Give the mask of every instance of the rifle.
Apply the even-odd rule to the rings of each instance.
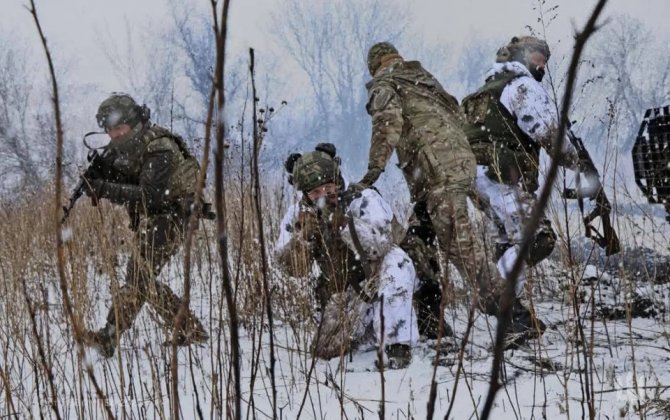
[[[582,216],[585,229],[585,236],[594,240],[600,247],[605,249],[605,253],[607,256],[615,254],[621,251],[619,239],[611,223],[610,215],[611,211],[611,205],[605,193],[599,174],[591,157],[584,145],[582,139],[578,137],[568,128],[568,137],[578,153],[579,161],[579,171],[576,178],[576,189],[566,188],[562,195],[567,199],[576,199]],[[589,174],[593,176],[589,178],[597,180],[597,186],[586,191],[580,188],[580,173]],[[584,216],[584,198],[588,198],[596,205],[588,215]],[[601,219],[603,235],[591,224],[599,216]]]
[[[74,206],[81,196],[85,193],[89,180],[96,179],[102,179],[108,176],[111,169],[106,167],[105,162],[107,151],[106,147],[98,148],[104,150],[100,154],[97,149],[92,147],[87,143],[86,138],[91,135],[101,133],[95,132],[90,132],[84,135],[83,143],[89,150],[87,157],[89,164],[85,172],[81,175],[78,183],[74,189],[69,199],[68,205],[63,207],[64,213],[60,224],[64,224]],[[97,200],[92,196],[92,202],[93,206],[97,206]]]

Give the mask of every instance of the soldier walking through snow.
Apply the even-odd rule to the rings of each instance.
[[[476,187],[479,195],[489,202],[494,214],[504,227],[497,241],[497,264],[502,276],[506,278],[517,257],[524,224],[532,211],[539,182],[539,156],[542,148],[551,153],[553,137],[558,127],[558,119],[555,106],[541,83],[550,54],[547,42],[531,36],[513,37],[509,44],[498,51],[496,62],[487,74],[485,83],[478,91],[462,100],[467,120],[465,131],[477,159],[477,170]],[[535,235],[529,254],[524,256],[524,261],[531,266],[545,259],[553,250],[556,237],[549,220],[545,218],[541,223]],[[513,321],[516,325],[516,333],[525,331],[530,335],[541,335],[546,327],[542,321],[533,322],[534,318],[517,298],[513,308]],[[567,136],[558,155],[562,166],[574,170],[578,169],[578,154]],[[521,295],[526,277],[521,273],[517,286],[517,294]]]
[[[161,270],[177,252],[183,240],[185,229],[195,197],[194,190],[199,167],[197,160],[188,151],[183,139],[167,130],[151,123],[149,108],[139,105],[127,94],[115,93],[100,104],[96,117],[98,124],[110,137],[111,141],[105,148],[102,156],[105,168],[104,177],[85,180],[86,193],[95,200],[106,199],[127,209],[134,233],[135,245],[126,268],[125,284],[117,291],[112,290],[112,306],[107,316],[106,325],[98,331],[85,333],[85,343],[95,347],[106,357],[111,357],[123,333],[128,330],[145,302],[149,303],[168,330],[172,331],[182,301],[168,286],[156,280]],[[194,313],[189,312],[180,329],[171,339],[178,345],[187,345],[208,340],[208,335]]]

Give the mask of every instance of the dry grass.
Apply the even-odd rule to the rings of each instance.
[[[101,361],[93,351],[80,360],[73,346],[71,326],[65,317],[56,272],[49,201],[44,199],[50,191],[0,206],[0,215],[5,222],[0,227],[0,317],[4,320],[0,329],[0,415],[53,416],[47,400],[49,376],[39,362],[38,347],[43,346],[52,373],[57,403],[64,418],[104,418],[104,411],[82,368],[90,364],[115,416],[122,418],[170,417],[169,388],[170,352],[160,344],[167,333],[153,318],[150,310],[144,310],[121,342],[121,351],[110,361]],[[213,223],[203,222],[193,243],[191,307],[209,329],[212,339],[204,346],[178,352],[179,382],[184,417],[208,417],[225,418],[231,384],[226,311],[217,256]],[[621,326],[602,332],[602,319],[594,318],[601,328],[591,331],[592,314],[587,297],[578,309],[586,332],[586,355],[597,359],[584,371],[584,346],[575,324],[574,294],[589,296],[593,286],[580,282],[583,265],[551,260],[531,272],[528,283],[541,310],[553,306],[551,321],[556,325],[552,340],[558,339],[565,352],[555,356],[556,342],[546,348],[539,340],[534,350],[538,363],[535,369],[537,404],[548,404],[544,390],[552,380],[564,384],[566,398],[576,397],[570,386],[584,375],[595,376],[596,385],[604,381],[602,367],[597,365],[605,344],[621,342]],[[124,266],[132,244],[132,236],[124,210],[104,204],[95,209],[83,199],[77,205],[65,233],[67,273],[74,310],[82,325],[92,329],[101,326],[110,303],[110,289],[123,282]],[[270,404],[267,350],[267,320],[264,314],[262,280],[257,238],[257,227],[252,216],[247,184],[236,180],[228,195],[229,210],[230,258],[244,345],[242,410],[260,415]],[[315,329],[313,321],[314,303],[307,280],[283,276],[273,269],[270,276],[278,351],[277,387],[294,408],[304,403],[303,416],[320,418],[321,402],[301,387],[308,381],[315,385],[316,370],[309,349]],[[470,296],[456,273],[450,274],[453,290],[445,313],[461,335]],[[479,357],[478,345],[490,343],[496,321],[478,315],[471,341],[464,349],[468,365]],[[280,192],[266,191],[266,238],[276,238],[284,200]],[[329,373],[329,392],[336,392],[342,407],[360,403],[343,392],[348,383],[345,358],[341,370]],[[466,386],[461,386],[455,398],[478,403],[477,383],[487,375],[468,368],[463,375]],[[182,293],[183,253],[179,253],[159,277],[178,293]],[[621,235],[631,245],[647,243],[643,238],[627,234],[647,218],[617,218]],[[652,396],[657,400],[629,408],[631,413],[648,413],[650,418],[665,409],[663,393]],[[514,404],[516,390],[510,382],[502,399]],[[634,279],[622,274],[622,287],[635,287]],[[34,310],[30,311],[23,292],[24,283]],[[554,274],[563,270],[567,274],[563,282]],[[551,359],[555,364],[550,370],[542,359]],[[439,387],[438,398],[444,398],[445,389]],[[638,373],[640,385],[648,373]],[[34,319],[37,335],[31,331]],[[639,333],[632,327],[630,337]]]

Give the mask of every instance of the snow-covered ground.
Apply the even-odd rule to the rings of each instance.
[[[587,400],[593,400],[597,419],[641,418],[665,419],[670,417],[670,283],[648,280],[638,272],[626,272],[629,261],[625,257],[613,265],[592,256],[588,264],[578,263],[571,272],[558,256],[542,263],[530,277],[535,311],[550,326],[541,339],[530,342],[527,348],[506,351],[503,372],[504,385],[497,397],[493,416],[504,419],[557,418],[589,418]],[[413,360],[408,369],[380,372],[375,368],[376,352],[359,352],[345,358],[313,361],[309,352],[313,326],[301,300],[306,287],[291,289],[286,279],[275,277],[275,373],[278,417],[285,419],[379,418],[383,379],[385,417],[391,419],[426,418],[436,343],[423,341],[413,351]],[[102,359],[94,350],[86,349],[80,361],[62,310],[56,280],[48,278],[48,305],[37,308],[36,327],[53,377],[59,415],[63,418],[105,418],[103,407],[85,370],[89,365],[114,415],[119,418],[166,418],[170,416],[171,350],[162,346],[166,334],[146,307],[122,341],[120,351],[111,360]],[[232,389],[227,312],[217,269],[197,261],[194,268],[191,307],[210,329],[212,339],[204,346],[178,349],[178,381],[182,418],[226,418],[226,391]],[[435,418],[444,418],[453,400],[449,419],[477,418],[488,392],[492,360],[491,345],[497,320],[476,312],[472,334],[462,352],[462,366],[458,375],[460,347],[468,321],[467,294],[455,280],[457,294],[445,315],[454,328],[456,337],[446,338],[436,371]],[[57,418],[51,407],[52,395],[31,328],[28,315],[0,324],[0,416]],[[256,310],[259,296],[240,296],[243,418],[272,418],[269,333],[266,319]],[[623,244],[639,249],[642,243],[659,262],[667,253],[668,224],[659,219],[649,220],[641,216],[631,216],[618,224]],[[89,328],[102,326],[109,304],[109,281],[98,272],[82,292],[88,301],[84,317]],[[180,293],[182,286],[182,261],[176,258],[160,278]],[[647,317],[627,317],[627,309],[636,302],[635,295],[649,298],[648,310],[633,314]],[[6,314],[14,303],[5,295],[0,312]],[[576,291],[581,331],[578,327],[573,295]]]

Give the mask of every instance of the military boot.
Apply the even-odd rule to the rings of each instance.
[[[411,346],[406,344],[397,344],[393,344],[385,346],[385,353],[388,359],[386,364],[386,368],[391,369],[403,369],[407,367],[411,363],[412,355]]]
[[[113,356],[117,345],[116,340],[116,336],[113,326],[108,325],[97,331],[85,331],[82,337],[83,343],[88,346],[95,348],[103,357],[108,358]]]
[[[529,309],[524,306],[519,299],[515,299],[512,310],[512,316],[510,324],[508,328],[505,340],[506,345],[504,349],[510,349],[515,348],[523,344],[528,340],[538,338],[543,334],[546,329],[545,323],[539,319],[533,316]]]
[[[439,307],[437,313],[432,312],[428,310],[418,310],[417,317],[419,334],[430,340],[437,340],[439,329],[439,321],[437,317],[439,314]],[[450,337],[454,335],[453,330],[449,324],[444,320],[444,328],[442,337]]]
[[[441,291],[439,286],[435,281],[422,280],[420,286],[414,294],[414,299],[417,317],[419,333],[427,339],[433,340],[437,339],[439,326],[439,322],[441,299]],[[445,319],[444,326],[443,337],[448,337],[453,336],[453,329],[447,324]]]

